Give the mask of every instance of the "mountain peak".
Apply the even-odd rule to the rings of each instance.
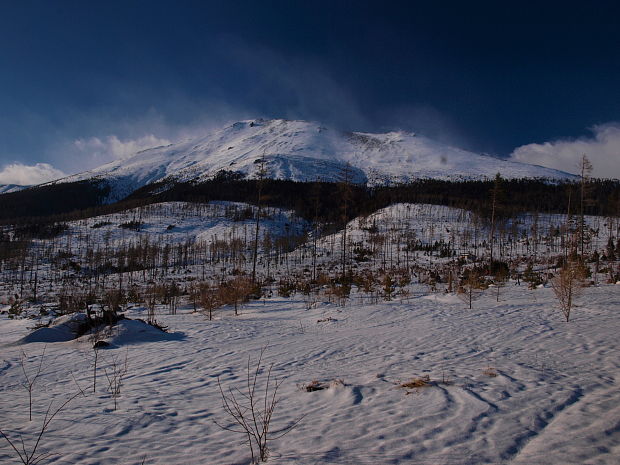
[[[336,182],[344,168],[348,166],[356,183],[378,184],[407,182],[419,178],[450,179],[492,179],[498,171],[504,178],[538,178],[567,179],[573,176],[556,170],[482,155],[446,145],[416,134],[398,131],[377,134],[361,132],[344,132],[330,129],[320,123],[297,120],[273,119],[251,119],[237,122],[199,137],[162,147],[147,149],[121,160],[117,160],[90,171],[65,178],[61,183],[94,178],[107,181],[111,188],[110,201],[121,199],[139,187],[161,180],[192,181],[200,182],[213,177],[223,171],[233,171],[249,178],[255,177],[258,169],[257,160],[264,158],[268,177],[275,179]]]

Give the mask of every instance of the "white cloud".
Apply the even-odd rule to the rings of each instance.
[[[108,136],[102,139],[98,137],[93,137],[86,139],[78,139],[73,142],[74,147],[80,152],[101,163],[128,157],[138,152],[149,148],[171,144],[169,140],[157,137],[151,134],[135,139],[131,139],[122,141],[115,135]]]
[[[19,163],[15,163],[4,166],[0,173],[0,184],[35,185],[61,178],[67,175],[66,174],[47,163],[37,163],[34,165],[26,165]]]
[[[620,123],[609,123],[601,125],[597,125],[592,128],[593,137],[570,140],[560,140],[539,144],[535,143],[521,146],[515,149],[511,155],[512,160],[541,165],[573,173],[578,173],[580,159],[585,154],[593,165],[592,176],[600,178],[611,178],[620,179]]]

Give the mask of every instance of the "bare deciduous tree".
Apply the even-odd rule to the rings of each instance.
[[[484,287],[479,271],[475,269],[468,269],[465,274],[458,289],[457,296],[466,303],[467,303],[470,309],[472,309],[472,302],[480,296]]]
[[[265,152],[260,159],[258,159],[257,182],[257,206],[256,211],[255,234],[253,246],[252,271],[251,279],[253,284],[256,282],[256,269],[258,253],[260,226],[260,220],[263,200],[262,193],[264,181],[267,174],[267,171],[265,157]]]
[[[235,317],[239,314],[238,312],[239,306],[243,303],[248,301],[254,289],[252,281],[247,276],[237,276],[231,280],[221,284],[218,291],[218,298],[220,302],[224,304],[233,305],[234,307]]]
[[[584,283],[584,274],[582,268],[576,262],[567,262],[560,270],[559,274],[551,279],[551,284],[561,310],[567,322],[569,321],[572,308],[576,299],[583,293]]]
[[[200,303],[204,311],[206,311],[208,315],[209,320],[211,321],[213,316],[213,312],[221,303],[216,289],[212,288],[206,283],[200,286]]]
[[[580,178],[580,212],[578,236],[582,261],[584,258],[584,245],[586,241],[585,234],[585,228],[586,230],[584,212],[585,206],[590,203],[588,198],[589,190],[589,184],[593,167],[587,156],[583,154],[579,162]]]

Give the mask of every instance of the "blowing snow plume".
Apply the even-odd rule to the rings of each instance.
[[[620,122],[592,126],[593,137],[568,140],[558,140],[540,144],[536,143],[524,145],[515,149],[511,155],[511,160],[532,164],[536,164],[569,172],[575,173],[579,172],[579,163],[584,153],[593,164],[593,177],[620,179]]]

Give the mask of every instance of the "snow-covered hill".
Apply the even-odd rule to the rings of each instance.
[[[475,464],[548,465],[617,464],[620,450],[619,320],[620,283],[604,283],[617,274],[618,260],[606,256],[610,234],[617,243],[620,227],[615,218],[586,216],[589,250],[597,251],[598,262],[590,262],[592,280],[565,323],[551,284],[527,282],[522,278],[530,263],[537,274],[557,273],[557,262],[564,252],[565,215],[525,214],[497,227],[496,256],[516,267],[512,278],[478,290],[473,306],[468,306],[465,293],[450,291],[444,270],[452,270],[460,280],[459,264],[488,257],[488,230],[476,215],[462,209],[424,204],[395,204],[349,222],[347,229],[353,283],[345,299],[335,293],[342,249],[342,231],[312,240],[312,226],[288,211],[269,207],[262,210],[256,275],[263,284],[262,297],[239,306],[222,302],[210,314],[196,294],[211,296],[227,282],[250,276],[256,210],[249,204],[219,201],[207,203],[166,202],[70,222],[55,238],[33,240],[29,255],[4,253],[0,268],[0,420],[0,463],[20,463],[6,437],[42,454],[56,464],[109,465],[250,464],[252,452],[222,405],[222,394],[235,393],[241,400],[247,387],[248,357],[252,368],[264,350],[263,367],[258,373],[256,405],[265,405],[262,394],[279,382],[271,430],[275,432],[302,419],[287,436],[270,442],[269,465],[414,464],[470,465]],[[100,296],[89,308],[97,314],[118,292],[124,295],[122,311],[129,318],[78,337],[75,327],[89,317],[84,312],[60,316],[71,298],[82,312],[97,292]],[[37,442],[42,421],[68,399],[73,399],[51,420]],[[445,243],[456,253],[444,255],[423,246]],[[151,317],[169,330],[165,333],[143,323]],[[172,311],[172,284],[179,294]],[[310,280],[315,259],[318,280]],[[292,281],[309,284],[293,288]],[[32,379],[32,401],[27,386]]]
[[[319,124],[305,121],[271,120],[254,120],[238,122],[200,137],[165,146],[148,149],[89,171],[65,178],[55,182],[68,182],[90,179],[106,180],[112,189],[108,201],[119,200],[140,187],[162,180],[199,181],[208,179],[223,171],[236,171],[247,177],[256,176],[260,159],[264,158],[267,176],[274,179],[333,182],[341,177],[345,167],[349,166],[350,179],[357,183],[379,184],[404,182],[417,178],[454,179],[470,179],[493,178],[498,171],[504,178],[534,178],[567,179],[574,175],[551,169],[482,155],[438,143],[425,137],[406,132],[391,132],[383,134],[347,133],[327,128]]]

